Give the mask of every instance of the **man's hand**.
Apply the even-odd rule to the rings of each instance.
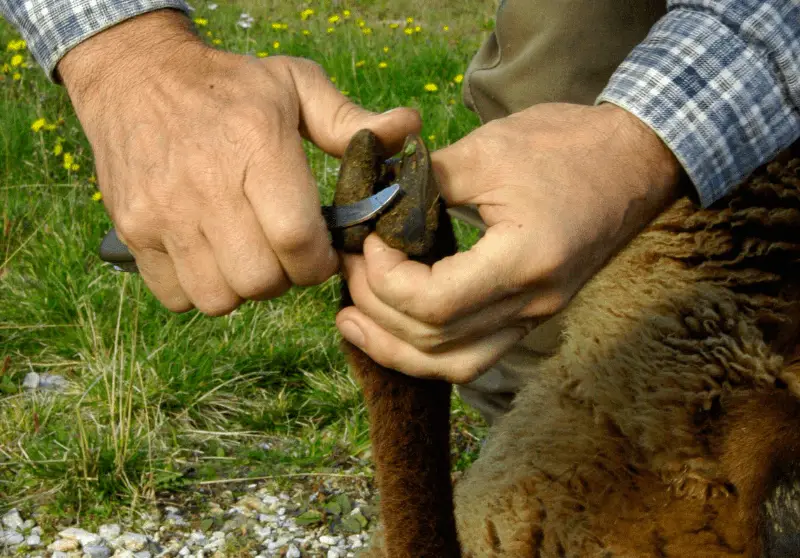
[[[432,157],[448,206],[475,204],[487,226],[486,233],[471,250],[444,259],[430,267],[408,260],[404,254],[387,246],[373,233],[365,243],[363,256],[344,256],[344,270],[355,305],[340,311],[336,322],[343,335],[381,364],[416,376],[441,378],[458,384],[470,381],[494,363],[542,318],[557,313],[603,264],[677,195],[680,170],[677,160],[653,132],[632,115],[613,105],[590,107],[548,103],[487,124]]]
[[[324,281],[337,270],[338,262],[321,215],[318,192],[302,148],[303,136],[334,156],[340,156],[353,132],[367,126],[397,149],[406,135],[419,129],[419,115],[408,109],[377,115],[361,109],[340,94],[317,65],[307,60],[283,57],[261,60],[210,49],[195,36],[188,19],[177,11],[163,10],[133,18],[81,43],[62,59],[57,69],[66,86],[95,155],[99,185],[118,232],[133,253],[142,276],[157,298],[172,311],[186,311],[194,306],[211,316],[229,313],[246,299],[273,298],[294,285],[309,285]]]

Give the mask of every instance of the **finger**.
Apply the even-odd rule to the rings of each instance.
[[[514,238],[516,231],[501,223],[487,230],[486,234],[468,251],[449,256],[429,266],[408,259],[403,253],[388,246],[375,234],[369,235],[364,244],[367,280],[372,291],[384,303],[412,317],[429,324],[443,324],[465,315],[477,312],[501,299],[527,292],[531,301],[539,294],[535,284],[525,283],[518,270],[520,260],[525,257],[532,258],[536,252],[525,255],[520,247],[527,244]]]
[[[321,213],[319,193],[309,169],[299,133],[295,130],[287,130],[287,137],[279,138],[273,148],[260,153],[248,170],[245,185],[245,192],[269,244],[289,280],[296,285],[320,284],[338,270],[338,257],[330,242],[328,231]]]
[[[474,379],[500,359],[502,355],[512,347],[528,333],[529,329],[526,325],[508,327],[475,341],[451,349],[443,353],[426,353],[395,337],[378,326],[356,308],[351,306],[340,311],[336,319],[336,324],[345,339],[357,346],[379,364],[412,376],[424,378],[439,379],[458,384],[468,382]]]
[[[137,267],[147,286],[160,302],[168,309],[174,312],[184,312],[193,308],[191,301],[182,288],[179,281],[172,261],[167,253],[152,249],[145,249],[136,252],[134,255]]]
[[[503,177],[503,171],[495,172],[493,168],[497,157],[485,157],[484,129],[486,125],[456,142],[436,151],[431,153],[431,162],[439,184],[441,193],[449,208],[450,207],[477,203],[476,196],[487,190],[487,184],[478,177]]]
[[[227,314],[241,304],[242,300],[228,285],[220,271],[210,245],[200,232],[184,230],[172,236],[165,236],[164,244],[174,264],[176,274],[182,288],[194,306],[207,315],[216,316]]]
[[[291,285],[281,266],[279,259],[271,249],[259,222],[246,199],[242,197],[239,201],[227,200],[224,204],[212,209],[202,225],[203,234],[208,240],[221,273],[226,281],[241,298],[260,300],[276,297],[285,292]]]
[[[434,352],[446,350],[451,346],[482,337],[499,330],[520,319],[520,313],[527,305],[530,297],[527,293],[505,298],[475,313],[471,313],[441,325],[428,324],[400,312],[384,303],[371,291],[365,274],[366,266],[362,255],[345,255],[343,259],[343,268],[349,291],[355,306],[380,327],[399,339],[423,351]]]
[[[341,157],[351,137],[359,130],[369,128],[380,138],[391,152],[399,151],[407,134],[418,133],[421,128],[421,121],[418,111],[408,108],[398,108],[379,114],[367,110],[353,103],[332,84],[319,65],[307,60],[298,60],[290,66],[299,98],[301,126],[306,137],[326,152],[337,157]]]

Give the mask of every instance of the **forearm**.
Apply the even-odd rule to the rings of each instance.
[[[0,13],[19,30],[37,61],[51,79],[56,79],[55,68],[60,59],[75,46],[89,38],[123,21],[138,15],[160,9],[169,8],[188,12],[189,8],[185,0],[0,0]]]
[[[800,136],[800,24],[800,0],[722,0],[712,3],[701,0],[668,1],[669,13],[654,26],[646,39],[634,49],[612,77],[597,102],[611,102],[633,113],[658,134],[679,160],[695,186],[704,205],[709,205],[729,192],[757,167],[766,162]]]

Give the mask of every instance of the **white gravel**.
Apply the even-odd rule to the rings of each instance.
[[[174,505],[162,507],[152,513],[144,513],[129,525],[107,524],[90,530],[77,526],[65,527],[53,533],[43,533],[34,516],[27,519],[18,509],[9,510],[0,517],[0,556],[14,555],[30,558],[160,558],[165,557],[222,558],[233,552],[238,556],[297,558],[309,557],[352,558],[369,540],[367,515],[375,513],[370,504],[358,495],[346,497],[327,481],[319,484],[313,494],[305,498],[306,502],[325,503],[325,507],[301,507],[297,493],[292,497],[285,493],[272,494],[267,489],[249,485],[238,498],[229,491],[222,492],[218,501],[210,499],[202,510],[184,510]]]

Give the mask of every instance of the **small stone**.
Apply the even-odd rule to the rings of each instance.
[[[102,542],[102,538],[95,534],[82,529],[73,527],[65,529],[59,532],[59,536],[65,539],[70,539],[78,541],[81,546],[91,546],[100,545]]]
[[[8,511],[2,518],[2,524],[9,529],[13,531],[17,531],[21,529],[24,523],[20,514],[18,510],[15,508]]]
[[[195,546],[204,546],[208,542],[207,538],[203,533],[198,531],[195,531],[190,534],[189,539],[189,544]]]
[[[69,558],[69,556],[66,552],[60,551],[54,551],[51,556],[51,558]]]
[[[79,549],[79,542],[75,539],[58,539],[49,545],[47,548],[52,551],[70,552]]]
[[[114,553],[112,558],[134,558],[134,553],[129,550],[125,549],[119,549]]]
[[[4,531],[0,530],[0,547],[8,545],[9,546],[15,546],[20,544],[26,539],[23,535],[15,531]]]
[[[22,384],[24,388],[30,390],[34,390],[38,387],[39,383],[39,374],[35,372],[29,372],[25,377]]]
[[[37,534],[33,534],[29,536],[28,536],[25,542],[25,544],[29,547],[33,548],[37,547],[41,545],[41,537]]]
[[[22,525],[22,529],[23,531],[27,531],[35,527],[35,522],[31,519],[29,519],[24,521]]]
[[[238,505],[243,507],[260,513],[264,513],[269,510],[269,506],[264,502],[260,499],[252,495],[248,495],[239,500]]]
[[[109,558],[112,553],[110,549],[103,545],[83,545],[82,549],[84,553],[84,558]]]
[[[143,551],[137,552],[134,554],[134,558],[152,558],[152,554],[148,551]]]
[[[100,526],[98,532],[100,537],[109,541],[115,539],[119,536],[121,532],[121,527],[117,524],[105,524]]]
[[[38,389],[58,391],[63,391],[68,385],[68,381],[62,376],[56,374],[44,373],[39,375]]]
[[[211,536],[212,540],[221,540],[225,538],[225,533],[222,531],[214,531]]]
[[[319,542],[324,545],[327,546],[334,546],[338,543],[339,539],[336,537],[331,536],[327,535],[324,535],[319,537]]]
[[[301,558],[301,553],[299,549],[293,544],[288,547],[286,552],[285,554],[285,558]]]
[[[179,552],[179,555],[184,556],[188,556],[191,554],[191,550],[187,547],[185,546],[181,548]]]
[[[120,543],[124,548],[133,552],[144,550],[147,545],[148,540],[145,535],[127,532],[120,536]]]
[[[335,548],[330,548],[327,553],[326,558],[343,558],[345,555],[345,553],[342,553],[339,549]]]
[[[42,534],[42,528],[38,526],[34,526],[30,531],[31,536],[32,535],[36,535],[41,536]]]

